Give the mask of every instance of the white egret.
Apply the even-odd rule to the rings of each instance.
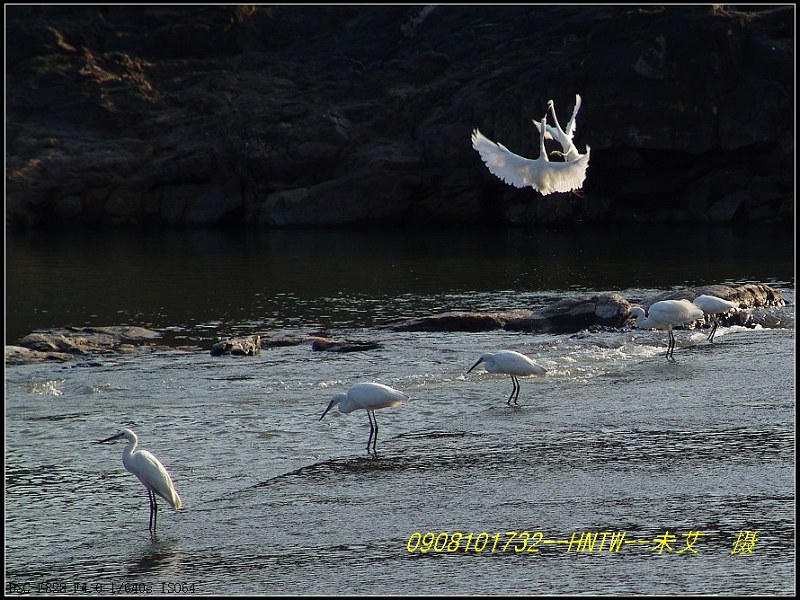
[[[96,443],[105,443],[123,439],[127,440],[127,444],[123,451],[123,464],[126,470],[134,474],[147,489],[150,502],[150,519],[149,530],[155,532],[157,517],[157,510],[156,495],[161,497],[177,510],[182,507],[182,502],[167,471],[160,461],[150,452],[143,450],[136,450],[138,443],[138,439],[135,433],[129,429],[123,429],[116,434]]]
[[[739,309],[739,305],[734,302],[710,295],[699,295],[692,302],[701,309],[705,315],[711,316],[713,322],[712,329],[707,339],[711,343],[713,343],[713,339],[716,331],[719,325],[718,314],[726,314],[733,310],[735,311]]]
[[[668,360],[674,361],[674,356],[675,339],[672,326],[681,326],[704,317],[703,311],[691,302],[685,300],[665,300],[656,302],[651,305],[646,314],[642,307],[636,306],[630,307],[630,315],[636,317],[636,326],[645,329],[667,329],[669,334],[669,342],[666,356]]]
[[[377,455],[375,447],[378,433],[378,425],[374,411],[381,408],[395,406],[410,399],[407,394],[380,383],[355,383],[345,393],[341,393],[334,396],[318,421],[321,421],[330,409],[338,405],[340,413],[348,413],[361,409],[367,412],[370,425],[370,433],[367,445],[367,452],[369,453],[371,443],[373,452]]]
[[[490,172],[508,184],[519,188],[530,186],[537,190],[544,196],[554,192],[569,192],[580,188],[585,180],[590,154],[590,146],[586,146],[586,153],[573,160],[554,162],[549,161],[544,144],[544,139],[546,128],[546,115],[541,122],[539,159],[529,159],[515,154],[499,143],[495,143],[484,136],[478,129],[474,130],[471,137],[473,148],[477,150]]]
[[[568,161],[578,159],[581,155],[578,150],[573,141],[574,134],[576,129],[576,117],[581,105],[581,98],[579,94],[576,94],[576,100],[573,112],[568,122],[566,131],[562,130],[556,115],[554,107],[554,102],[552,99],[548,101],[548,107],[552,114],[555,126],[545,126],[534,119],[533,122],[540,134],[544,129],[545,135],[545,139],[554,139],[562,146],[562,152],[556,152],[561,155]]]
[[[510,375],[513,385],[512,392],[507,402],[510,407],[512,398],[516,406],[520,389],[520,385],[518,380],[518,376],[543,375],[546,373],[545,369],[523,354],[514,351],[506,350],[502,350],[494,353],[488,353],[482,354],[478,360],[467,372],[468,374],[479,365],[483,363],[485,370],[490,373],[501,373]]]

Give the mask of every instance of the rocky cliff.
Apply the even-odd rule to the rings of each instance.
[[[366,224],[561,223],[600,221],[794,222],[794,5],[728,10],[728,6],[232,6],[6,6],[6,219],[9,227],[81,224],[121,225],[254,224],[270,227]],[[578,92],[584,98],[575,139],[579,148],[592,145],[591,161],[582,193],[541,196],[533,190],[511,188],[490,174],[469,142],[474,127],[520,154],[536,158],[539,137],[530,119],[542,117],[551,98],[565,121]]]

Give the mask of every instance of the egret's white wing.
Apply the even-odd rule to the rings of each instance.
[[[545,155],[535,159],[529,159],[515,154],[502,145],[486,138],[477,128],[472,134],[472,146],[477,150],[490,172],[506,183],[519,188],[530,186],[544,195],[555,192],[567,192],[581,187],[589,159],[589,149],[587,145],[587,153],[572,162],[550,162]]]
[[[484,136],[479,130],[475,129],[472,134],[472,146],[480,155],[490,172],[508,184],[519,188],[531,186],[538,190],[542,166],[548,162],[540,158],[535,160],[526,158],[513,153],[501,144],[493,142]]]
[[[176,491],[170,475],[162,464],[154,455],[147,451],[139,450],[133,454],[134,468],[132,471],[146,488],[151,489],[169,503],[174,508],[179,510],[182,506],[182,501]]]
[[[554,127],[546,124],[544,136],[546,140],[551,140],[556,139],[557,133]],[[542,123],[532,118],[532,120],[541,136],[542,130]]]
[[[587,144],[586,154],[579,154],[578,158],[564,162],[547,162],[540,175],[540,184],[539,191],[544,195],[555,192],[569,192],[581,188],[585,179],[590,157],[590,148]]]
[[[737,303],[714,296],[708,295],[700,295],[694,299],[693,303],[702,309],[704,313],[713,314],[726,313],[733,309],[737,309],[738,311],[739,306]]]
[[[648,310],[648,318],[652,321],[667,324],[678,325],[687,323],[705,318],[703,311],[700,307],[685,299],[679,300],[665,300],[657,302],[651,305]]]
[[[348,391],[347,395],[350,401],[367,410],[378,408],[395,406],[410,399],[408,395],[400,391],[383,384],[369,382],[371,383],[358,383],[351,386]]]
[[[567,124],[566,133],[571,139],[574,135],[576,128],[576,117],[581,105],[581,96],[578,94],[576,94],[576,100],[572,115],[570,119]]]

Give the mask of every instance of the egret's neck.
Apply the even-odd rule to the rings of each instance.
[[[129,439],[123,451],[123,464],[128,471],[132,471],[129,467],[129,463],[138,444],[138,439],[134,437]]]
[[[647,328],[650,324],[650,320],[645,314],[644,310],[638,308],[635,310],[631,310],[631,314],[635,316],[637,326],[641,328]]]

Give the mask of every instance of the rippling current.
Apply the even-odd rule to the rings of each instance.
[[[794,257],[792,241],[770,232],[684,231],[658,229],[623,236],[594,231],[576,235],[513,231],[424,234],[293,232],[240,237],[215,232],[8,239],[7,246],[7,344],[35,329],[65,326],[126,324],[152,327],[175,339],[176,346],[76,362],[6,367],[6,593],[115,593],[327,595],[418,594],[793,594],[795,589],[795,369]],[[721,328],[710,345],[703,330],[678,331],[674,364],[665,360],[666,333],[636,329],[567,335],[496,332],[409,333],[380,328],[383,320],[450,310],[537,308],[569,295],[615,291],[632,300],[686,285],[753,282],[772,284],[791,302],[771,309],[773,328]],[[149,535],[147,492],[121,464],[122,445],[95,445],[121,426],[130,427],[169,470],[185,505],[178,513],[160,503],[157,535]],[[255,357],[213,357],[200,347],[216,336],[274,331],[328,335],[379,342],[377,350],[347,353],[313,352],[308,344],[265,349]],[[408,392],[409,403],[375,413],[380,425],[376,459],[364,451],[370,426],[363,411],[320,417],[332,395],[368,379]],[[549,371],[544,377],[522,378],[518,409],[505,405],[512,386],[509,377],[467,370],[481,353],[504,347],[526,353]],[[651,241],[672,240],[672,257]]]

